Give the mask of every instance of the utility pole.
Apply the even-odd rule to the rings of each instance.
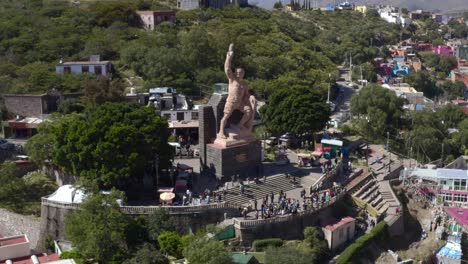
[[[159,156],[156,152],[155,157],[155,166],[156,182],[156,191],[158,190],[159,186]],[[171,165],[172,167],[172,164]]]
[[[387,131],[387,150],[389,154],[389,162],[388,166],[389,170],[389,175],[391,172],[391,155],[389,141],[389,131]]]
[[[442,150],[441,157],[442,169],[444,166],[444,143],[442,143]]]
[[[363,79],[363,75],[362,66],[360,66],[360,72],[361,82]]]
[[[411,170],[412,160],[412,149],[413,149],[411,145],[410,149],[410,153],[409,155],[410,161],[409,159],[410,164],[409,162],[409,167]]]
[[[330,85],[331,79],[331,74],[329,74],[328,89],[327,100],[327,104],[331,103],[330,102],[330,91],[331,83]]]

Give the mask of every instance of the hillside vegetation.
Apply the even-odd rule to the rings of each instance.
[[[119,78],[119,72],[129,70],[144,78],[146,88],[157,86],[173,86],[188,94],[196,95],[209,92],[213,83],[226,80],[222,68],[227,47],[231,42],[235,44],[235,59],[234,64],[245,68],[247,78],[260,97],[267,97],[274,90],[295,85],[307,86],[325,94],[328,82],[336,77],[335,64],[342,63],[346,52],[350,51],[356,63],[363,62],[381,53],[382,44],[393,41],[398,34],[398,28],[375,17],[365,17],[357,13],[344,13],[307,12],[299,19],[278,11],[273,12],[257,8],[228,8],[221,10],[210,9],[178,12],[176,25],[162,23],[152,32],[141,30],[135,10],[162,7],[152,1],[123,1],[89,2],[85,5],[78,6],[65,1],[1,1],[0,6],[0,93],[39,93],[48,91],[54,88],[60,91],[82,91],[90,76],[56,75],[53,67],[61,60],[87,60],[91,54],[99,54],[103,60],[112,60],[115,65],[115,79]]]

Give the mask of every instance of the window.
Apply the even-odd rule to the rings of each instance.
[[[164,117],[169,121],[171,120],[171,114],[170,113],[167,113],[163,114],[163,116]]]
[[[194,120],[198,120],[199,119],[198,112],[192,112],[191,115],[191,119]]]
[[[89,71],[89,66],[82,66],[82,73],[88,73]]]
[[[453,183],[453,190],[459,190],[460,188],[460,184],[459,180],[454,180]]]
[[[71,67],[67,66],[68,67],[64,67],[64,73],[67,74],[71,73]]]
[[[461,194],[454,194],[454,202],[465,203],[467,202],[467,195]]]
[[[94,70],[96,75],[102,75],[102,68],[99,64],[99,66],[94,66]]]
[[[177,121],[183,121],[184,119],[184,112],[177,112]]]
[[[180,8],[181,8],[181,2],[179,0],[177,3],[177,7]]]

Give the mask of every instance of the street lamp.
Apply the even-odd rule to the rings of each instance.
[[[368,161],[369,145],[369,127],[370,119],[367,115],[366,118],[365,118],[367,122],[366,131],[366,151],[365,155],[366,159],[366,167],[368,167]]]

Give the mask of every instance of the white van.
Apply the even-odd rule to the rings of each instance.
[[[172,146],[174,148],[175,152],[176,155],[182,152],[182,147],[181,149],[180,143],[176,142],[169,142],[168,144]]]

